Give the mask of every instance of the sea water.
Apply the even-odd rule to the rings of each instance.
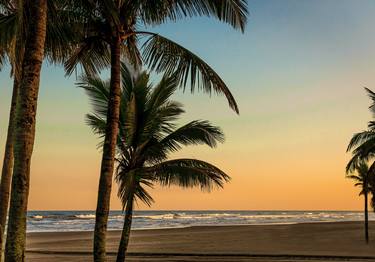
[[[182,211],[176,210],[174,211],[134,211],[132,229],[156,229],[186,227],[205,225],[214,226],[229,225],[288,224],[318,222],[362,221],[363,221],[363,212],[355,211]],[[51,232],[74,231],[90,231],[94,229],[95,217],[95,211],[29,211],[27,219],[27,232]],[[121,230],[123,221],[123,213],[120,211],[110,211],[108,230]],[[371,212],[369,215],[369,220],[375,220],[375,214]]]

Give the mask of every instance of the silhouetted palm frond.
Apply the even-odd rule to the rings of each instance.
[[[185,88],[189,82],[189,84],[193,93],[196,87],[198,90],[202,90],[210,94],[214,92],[218,94],[223,94],[227,99],[230,107],[238,113],[239,110],[236,102],[228,87],[220,77],[209,65],[196,55],[180,45],[164,37],[157,34],[153,34],[144,44],[142,48],[144,58],[150,69],[160,73],[162,72],[168,75],[174,75],[179,83]]]

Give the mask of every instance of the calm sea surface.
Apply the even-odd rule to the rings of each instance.
[[[280,224],[312,222],[363,221],[363,213],[354,211],[180,211],[134,211],[133,229],[152,229],[167,228],[186,227],[200,225],[240,225],[263,224]],[[95,211],[28,211],[27,232],[44,232],[75,231],[92,231],[94,227]],[[115,230],[122,229],[123,216],[121,211],[111,211],[109,219],[109,230]],[[370,212],[369,219],[375,221],[375,214]]]

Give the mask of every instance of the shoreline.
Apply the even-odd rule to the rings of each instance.
[[[233,227],[240,226],[238,227],[247,226],[266,226],[289,225],[293,225],[323,224],[328,223],[326,224],[355,223],[364,223],[363,221],[353,220],[349,221],[325,221],[303,222],[291,222],[277,223],[279,222],[271,223],[265,223],[243,224],[216,224],[218,225],[210,224],[195,225],[179,226],[164,227],[146,228],[132,228],[131,231],[158,230],[179,229],[201,227]],[[64,231],[37,231],[27,232],[27,234],[51,233],[81,233],[92,232],[92,230],[68,230]],[[121,229],[108,229],[108,232],[121,232]],[[375,220],[369,220],[369,223],[375,223]]]
[[[129,254],[137,261],[208,261],[269,261],[285,259],[281,261],[356,261],[375,261],[375,221],[371,221],[370,226],[370,243],[366,246],[363,234],[363,222],[326,222],[277,225],[195,226],[183,228],[159,229],[133,230],[131,236],[129,247]],[[85,231],[81,232],[62,232],[56,233],[52,232],[32,233],[27,233],[27,261],[87,261],[90,256],[92,247],[91,243],[93,232]],[[115,259],[120,231],[109,231],[107,238],[107,249],[111,259]]]

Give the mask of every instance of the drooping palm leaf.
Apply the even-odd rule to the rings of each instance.
[[[186,87],[189,82],[192,92],[194,92],[195,87],[210,94],[214,92],[218,94],[223,94],[227,99],[230,107],[238,113],[239,110],[236,102],[228,87],[220,77],[209,65],[196,55],[180,45],[160,35],[146,32],[145,34],[152,34],[144,44],[142,48],[144,58],[150,69],[160,73],[163,72],[168,75],[174,75],[182,86]]]
[[[162,148],[168,152],[174,152],[180,150],[184,146],[204,144],[212,147],[216,147],[218,142],[224,142],[224,135],[220,128],[212,125],[207,121],[199,121],[195,120],[175,130],[160,140],[160,142],[154,147]],[[152,146],[149,150],[153,150]]]
[[[163,186],[176,185],[182,187],[199,187],[203,190],[207,190],[209,191],[216,186],[219,187],[223,187],[224,183],[229,181],[231,179],[225,173],[218,168],[213,165],[203,161],[195,159],[175,159],[173,160],[165,161],[159,164],[153,166],[148,169],[152,170],[155,174],[155,179]]]
[[[81,65],[83,68],[85,73],[91,75],[96,75],[104,69],[110,65],[110,52],[107,44],[102,41],[101,37],[96,36],[92,36],[86,38],[79,46],[74,52],[68,60],[64,64],[67,75],[71,75],[74,71],[76,69],[77,65]]]
[[[354,134],[347,148],[347,152],[351,151],[353,148],[357,146],[367,142],[370,141],[370,143],[375,144],[375,131],[371,130],[366,130],[359,133]]]
[[[152,1],[144,0],[140,2],[140,8],[143,12],[141,14],[141,19],[147,24],[159,24],[164,22],[168,19],[175,21],[187,17],[203,16],[214,17],[221,21],[229,24],[236,29],[244,30],[247,20],[247,16],[248,12],[247,7],[247,1],[243,0],[218,0],[214,1],[208,0],[178,0],[174,1],[162,0],[158,0]]]

